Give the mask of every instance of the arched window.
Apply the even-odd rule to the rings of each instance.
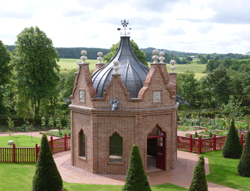
[[[84,157],[86,156],[86,149],[85,151],[86,145],[85,147],[86,141],[85,143],[86,138],[84,132],[83,134],[83,130],[82,129],[79,133],[79,156]]]
[[[123,162],[123,139],[116,131],[109,139],[109,162]]]

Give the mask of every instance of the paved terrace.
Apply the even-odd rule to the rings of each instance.
[[[116,175],[98,174],[94,174],[85,170],[76,167],[71,165],[71,155],[69,151],[58,153],[53,155],[58,169],[61,175],[63,180],[70,183],[96,184],[117,185],[124,185],[126,176],[124,175]],[[168,171],[159,170],[146,173],[148,178],[148,180],[151,186],[160,184],[169,183],[183,187],[189,188],[193,174],[194,167],[197,162],[199,157],[197,154],[181,151],[177,151],[177,161],[175,169]],[[208,182],[208,191],[237,191],[234,189]],[[205,158],[205,170],[206,174],[209,174],[209,166],[208,160],[209,159]],[[42,135],[38,132],[34,132],[31,134],[35,137],[41,137]],[[30,133],[14,133],[14,135],[30,135]],[[187,133],[194,133],[192,132],[178,132],[178,136]],[[0,136],[8,136],[8,134],[0,134]]]

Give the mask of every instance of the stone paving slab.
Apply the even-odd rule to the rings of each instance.
[[[70,151],[60,153],[54,154],[54,158],[61,175],[64,181],[72,183],[96,184],[115,185],[124,185],[126,176],[124,175],[115,175],[99,174],[95,174],[70,165],[71,159],[71,155]],[[193,174],[193,169],[197,162],[199,157],[197,154],[181,151],[177,151],[177,158],[178,156],[177,163],[175,169],[168,171],[158,171],[146,173],[148,178],[148,180],[151,186],[160,184],[169,183],[183,187],[189,188]],[[229,188],[224,186],[208,182],[208,191],[238,191],[235,189]],[[208,160],[209,159],[205,158],[205,170],[206,174],[209,174],[209,169]]]

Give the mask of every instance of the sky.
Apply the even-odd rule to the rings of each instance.
[[[244,0],[157,0],[125,0],[123,1],[115,0],[31,0],[0,0],[0,40],[7,45],[14,45],[18,35],[25,28],[38,26],[40,30],[44,31],[47,35],[52,40],[55,47],[88,47],[109,48],[120,40],[120,35],[116,28],[122,27],[121,20],[129,20],[128,28],[132,28],[130,36],[137,43],[140,48],[155,47],[153,48],[200,53],[238,53],[245,54],[250,51],[250,0]]]

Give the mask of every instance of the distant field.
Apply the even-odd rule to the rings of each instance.
[[[186,72],[184,71],[190,70],[195,72],[195,76],[198,80],[199,79],[207,74],[206,73],[202,73],[206,68],[206,64],[196,64],[197,60],[195,60],[190,64],[177,64],[175,65],[176,67],[175,71],[181,73]],[[58,63],[61,67],[61,71],[65,71],[75,69],[77,66],[77,61],[81,60],[79,59],[60,59],[59,63]],[[99,62],[96,60],[88,60],[85,62],[90,63],[89,68],[90,66],[90,70],[94,70],[95,67],[95,63]],[[170,73],[171,72],[170,65],[171,64],[167,64],[167,69]]]

